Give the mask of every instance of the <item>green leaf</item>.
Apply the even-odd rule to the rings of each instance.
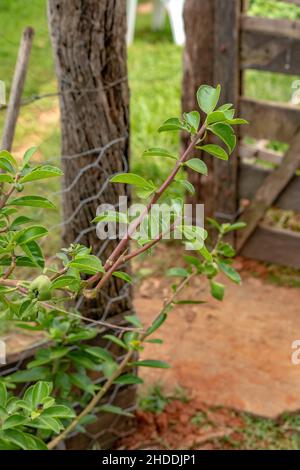
[[[142,326],[142,324],[138,317],[135,315],[127,315],[123,317],[127,320],[125,321],[127,321],[133,325],[138,328],[141,328]]]
[[[243,125],[248,124],[250,123],[246,120],[241,118],[237,118],[233,119],[228,119],[227,122],[228,124],[233,125]]]
[[[238,272],[231,266],[223,262],[218,262],[217,264],[224,274],[231,280],[237,284],[241,284],[241,278]]]
[[[95,387],[92,381],[87,375],[78,373],[73,373],[69,375],[72,384],[86,392],[88,392],[92,394],[94,393]]]
[[[37,207],[53,209],[55,208],[54,204],[52,202],[45,198],[40,196],[23,196],[12,200],[8,202],[8,205],[17,206]]]
[[[103,363],[102,368],[103,373],[106,378],[110,378],[114,372],[118,369],[118,365],[115,360],[111,360]]]
[[[175,131],[182,130],[186,129],[178,118],[169,118],[171,119],[166,120],[162,126],[158,129],[158,132]]]
[[[32,181],[46,179],[48,178],[61,176],[63,173],[61,169],[57,167],[50,165],[44,165],[35,168],[29,172],[24,176],[20,178],[19,183],[21,184]]]
[[[5,407],[6,406],[7,398],[8,397],[7,392],[6,385],[4,383],[0,382],[0,402],[1,406]]]
[[[103,222],[113,222],[124,223],[128,223],[128,219],[127,214],[118,212],[116,211],[104,211],[104,212],[98,215],[94,218],[92,222],[94,223]]]
[[[26,244],[22,244],[22,249],[25,253],[32,261],[35,265],[39,267],[44,268],[45,263],[43,253],[39,245],[34,241],[30,241],[30,242]]]
[[[211,226],[218,230],[220,233],[221,229],[222,229],[220,224],[214,219],[207,217],[207,220]]]
[[[224,233],[226,233],[237,230],[243,229],[248,225],[244,222],[237,222],[232,224],[231,224],[225,227],[227,228],[224,229]]]
[[[30,148],[24,153],[23,160],[24,167],[26,165],[27,165],[34,154],[37,150],[37,146],[36,148],[35,146]]]
[[[29,401],[31,402],[31,406],[35,409],[38,405],[42,403],[44,399],[48,397],[51,391],[51,385],[49,382],[39,381],[28,389],[27,390],[24,395],[24,399],[25,401]]]
[[[75,413],[72,409],[67,406],[63,405],[55,405],[49,408],[48,408],[44,411],[43,412],[42,416],[49,416],[57,418],[70,418],[70,419],[74,418],[76,414]]]
[[[225,289],[224,285],[218,282],[211,280],[210,283],[211,291],[211,295],[216,299],[220,301],[222,301],[224,297]]]
[[[41,415],[36,419],[32,422],[32,426],[33,426],[40,429],[52,430],[54,433],[58,434],[63,427],[59,420],[50,416],[44,416],[44,413]]]
[[[236,144],[236,137],[233,130],[230,125],[229,125],[225,123],[216,123],[208,127],[208,128],[211,132],[217,136],[225,143],[231,153],[234,149]]]
[[[12,223],[10,226],[10,230],[14,231],[15,230],[19,230],[19,227],[22,225],[32,222],[33,219],[30,218],[26,216],[18,216],[20,217],[16,217],[16,218]]]
[[[217,104],[219,100],[221,89],[220,85],[219,85],[215,88],[208,85],[201,85],[197,92],[197,99],[200,109],[207,114],[211,113],[215,109]]]
[[[195,193],[195,188],[191,182],[187,180],[180,180],[176,179],[175,182],[180,183],[190,194],[194,195]]]
[[[160,313],[158,317],[154,320],[152,324],[148,329],[146,333],[146,336],[148,336],[152,334],[154,332],[165,322],[167,318],[167,314],[163,312],[161,313]]]
[[[16,414],[13,415],[8,417],[5,421],[2,426],[3,431],[4,430],[20,426],[25,424],[28,420],[28,418],[22,415]]]
[[[189,276],[189,272],[185,269],[180,267],[176,268],[172,268],[167,271],[167,276],[172,277],[187,277]]]
[[[206,176],[207,176],[208,172],[207,166],[206,165],[203,161],[198,158],[193,158],[184,163],[184,166],[186,166],[197,172]]]
[[[74,276],[70,276],[66,275],[67,276],[62,276],[56,279],[52,282],[52,288],[54,289],[58,289],[69,288],[70,290],[77,291],[79,288],[80,284],[80,280]]]
[[[211,113],[207,116],[207,120],[206,121],[207,125],[209,125],[218,122],[224,121],[226,120],[226,116],[224,113],[224,112],[218,110]]]
[[[84,351],[100,360],[105,361],[112,361],[113,359],[112,355],[105,349],[98,346],[88,346],[84,345],[83,347]]]
[[[29,448],[28,443],[28,441],[26,437],[26,434],[16,429],[10,429],[3,431],[2,436],[6,439],[16,445],[20,448],[24,450],[26,450]]]
[[[198,129],[200,124],[200,113],[197,111],[192,111],[188,113],[186,113],[184,114],[184,118],[185,118],[187,122],[191,127],[194,132],[197,132]]]
[[[224,160],[228,160],[228,158],[229,158],[227,153],[223,148],[218,145],[212,144],[208,144],[203,146],[197,147],[198,148],[220,159]]]
[[[120,271],[114,271],[112,275],[125,281],[128,283],[132,283],[133,280],[132,279],[130,275],[124,272]]]
[[[144,383],[142,382],[144,381],[140,378],[132,374],[124,374],[116,379],[115,382],[116,383],[123,385],[140,384]]]
[[[16,170],[18,167],[17,161],[15,159],[7,150],[4,150],[0,151],[0,168],[4,170],[4,171],[8,171],[8,173],[10,173],[14,174]]]
[[[117,337],[110,334],[107,334],[103,336],[103,338],[108,340],[114,343],[122,348],[127,349],[128,349],[126,344],[120,339]]]
[[[108,404],[107,404],[100,406],[98,409],[98,411],[120,415],[129,417],[133,417],[133,414],[128,412],[117,406],[112,405]]]
[[[91,274],[91,275],[95,274],[99,272],[104,272],[104,269],[100,260],[100,259],[93,255],[88,255],[86,256],[76,256],[74,260],[69,263],[69,267],[75,268],[81,272],[87,274]]]
[[[205,246],[204,244],[203,247],[199,248],[199,251],[200,253],[206,261],[210,262],[214,259],[213,258],[211,254]]]
[[[145,150],[142,155],[144,157],[153,157],[157,156],[160,157],[165,157],[177,160],[177,157],[172,154],[168,151],[162,148],[150,148],[146,150]]]
[[[35,382],[33,381],[48,379],[50,376],[50,372],[48,368],[46,367],[38,367],[31,370],[21,370],[14,373],[6,377],[6,380],[9,382],[21,383],[26,382]]]
[[[120,183],[133,185],[141,188],[148,189],[153,189],[153,184],[150,183],[142,177],[138,175],[131,173],[123,173],[113,176],[110,180],[110,182],[116,183]]]
[[[138,361],[131,363],[131,365],[141,367],[146,367],[161,368],[165,369],[170,368],[170,365],[163,361],[155,360],[140,360],[142,361]]]
[[[26,244],[36,239],[42,238],[48,234],[48,230],[45,227],[41,226],[30,226],[17,234],[16,240],[19,245]]]
[[[13,177],[12,176],[8,174],[2,174],[4,173],[0,174],[0,183],[13,183],[14,181]]]

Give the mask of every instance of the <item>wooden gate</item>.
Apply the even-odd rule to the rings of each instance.
[[[247,16],[247,2],[240,0],[215,0],[215,17],[214,82],[222,85],[222,101],[234,103],[241,117],[249,120],[250,126],[239,126],[239,143],[225,171],[223,162],[216,162],[214,170],[215,188],[215,215],[224,220],[244,220],[247,224],[247,228],[239,232],[235,241],[238,251],[248,257],[300,268],[300,233],[270,227],[261,222],[267,210],[273,206],[286,210],[300,212],[300,176],[296,174],[300,166],[300,106],[248,99],[243,93],[244,71],[249,69],[294,75],[300,75],[300,21],[278,20]],[[284,155],[256,145],[248,145],[244,142],[246,137],[286,142],[290,146]],[[241,200],[249,200],[249,205],[242,211]],[[259,165],[258,160],[270,163],[269,167]],[[300,0],[284,0],[299,5],[300,11]]]

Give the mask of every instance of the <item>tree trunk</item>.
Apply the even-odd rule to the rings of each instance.
[[[184,54],[184,69],[182,103],[182,108],[184,112],[190,111],[198,108],[196,97],[196,91],[201,84],[208,84],[213,85],[214,65],[213,61],[214,49],[214,1],[200,0],[185,0],[184,16],[186,35],[186,42]],[[205,216],[212,216],[214,212],[213,201],[213,161],[212,157],[199,151],[198,154],[207,164],[209,173],[208,177],[204,177],[195,172],[189,172],[189,178],[195,187],[197,193],[193,196],[188,198],[188,202],[194,204],[205,203]],[[185,149],[188,144],[188,136],[182,135],[182,145]]]
[[[62,164],[64,172],[63,196],[62,200],[64,221],[63,241],[66,246],[74,242],[92,247],[92,252],[105,260],[116,245],[117,240],[99,241],[91,221],[96,215],[97,208],[101,203],[118,204],[119,196],[128,196],[128,189],[122,185],[109,184],[109,177],[116,172],[127,171],[129,154],[129,96],[127,72],[126,33],[126,1],[120,0],[48,0],[49,25],[55,57],[60,102],[62,137]],[[131,309],[131,292],[122,280],[113,278],[104,288],[96,300],[83,300],[79,306],[86,316],[98,318],[120,314]]]

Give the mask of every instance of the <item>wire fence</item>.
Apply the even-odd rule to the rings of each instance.
[[[95,193],[82,198],[77,206],[69,217],[63,218],[57,214],[55,223],[48,226],[50,235],[57,234],[58,240],[62,230],[77,219],[89,204],[95,203],[104,195],[115,172],[108,172],[104,163],[111,150],[128,139],[128,135],[124,134],[112,139],[103,145],[92,148],[86,148],[82,152],[66,155],[52,153],[46,156],[46,162],[57,163],[78,162],[78,172],[70,184],[46,194],[56,200],[58,204],[81,185],[85,175],[94,170],[102,172],[102,179]],[[101,294],[103,301],[103,308],[99,312],[99,306],[91,304],[89,308],[88,317],[83,312],[79,313],[85,301],[83,296],[79,297],[70,313],[73,317],[79,317],[93,328],[97,328],[99,336],[105,333],[123,331],[128,327],[124,318],[124,313],[112,316],[116,305],[124,303],[130,305],[131,291],[131,285],[120,282],[117,291],[112,294],[107,288]],[[20,135],[26,135],[33,119],[39,120],[44,113],[55,112],[58,108],[58,99],[65,95],[72,94],[78,99],[104,92],[127,81],[129,77],[125,76],[110,83],[106,83],[98,87],[83,87],[79,89],[71,88],[63,92],[54,91],[50,90],[44,93],[31,93],[24,97],[21,102],[21,116],[18,121],[19,136],[17,141],[21,141]],[[128,430],[123,431],[119,421],[125,418],[109,415],[109,419],[102,414],[99,422],[79,431],[85,436],[85,447],[92,448],[106,448],[111,439],[124,435]],[[26,365],[37,349],[46,347],[48,343],[46,338],[33,339],[16,355],[9,356],[8,364],[0,368],[0,375],[8,375],[26,368]],[[122,406],[125,411],[132,412],[136,409],[135,388],[122,385],[115,385],[109,396],[105,397],[106,403]],[[35,137],[44,147],[56,138],[58,117],[54,115],[54,124],[49,123],[50,134],[47,129],[47,135],[41,135],[37,129],[30,130],[31,137]],[[139,77],[139,84],[151,85],[155,82],[170,82],[176,73],[181,73],[181,67],[169,71],[168,75]],[[85,237],[96,231],[96,225],[89,225],[81,228],[75,238],[73,243],[81,243]],[[94,254],[102,259],[111,241],[107,239],[101,243],[98,249]],[[123,172],[128,172],[128,159],[121,151],[119,155]],[[6,37],[1,31],[0,40],[6,41],[17,50],[19,44]],[[33,72],[29,68],[28,77],[34,79],[38,89],[43,80],[33,76]],[[8,105],[0,105],[0,120],[4,118]],[[111,351],[113,343],[106,341],[100,345]],[[101,374],[94,379],[95,384],[100,385],[104,379]],[[55,261],[55,257],[50,253],[47,257],[47,264]],[[119,350],[115,359],[120,362],[123,357]],[[77,430],[70,437],[71,441],[76,438]],[[19,388],[20,395],[28,384]],[[40,213],[36,212],[35,217],[40,217]],[[113,206],[118,210],[118,203]],[[48,248],[45,241],[43,247]],[[13,68],[10,72],[13,77]],[[33,51],[36,46],[33,43]],[[134,82],[134,78],[129,81]],[[26,115],[22,114],[26,110]]]

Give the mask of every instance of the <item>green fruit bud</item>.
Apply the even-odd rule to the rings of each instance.
[[[35,280],[33,280],[29,287],[29,290],[34,293],[38,300],[42,301],[49,300],[50,300],[52,296],[51,287],[52,289],[52,284],[50,280],[47,276],[43,275],[39,275]]]

